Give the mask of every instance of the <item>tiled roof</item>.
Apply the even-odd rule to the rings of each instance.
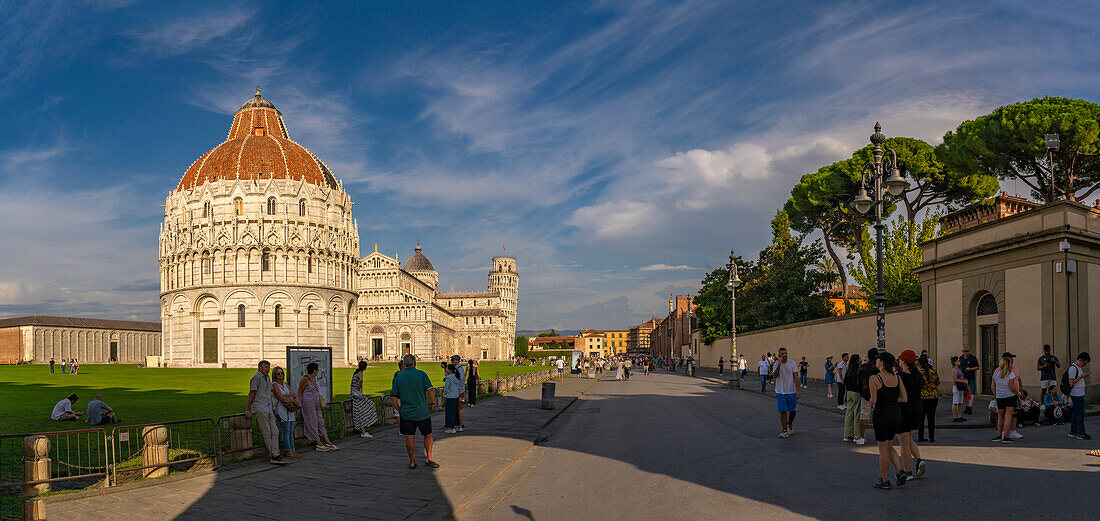
[[[148,322],[90,318],[74,317],[39,316],[28,316],[0,319],[0,328],[34,325],[35,326],[68,327],[94,329],[110,329],[160,332],[162,328],[160,322]]]
[[[411,257],[407,259],[402,268],[407,271],[435,271],[434,267],[428,259],[422,253],[422,249],[419,243],[415,247],[414,253]]]
[[[235,114],[227,139],[222,143],[202,156],[190,166],[180,181],[177,190],[193,188],[206,182],[221,179],[284,179],[303,180],[316,185],[326,185],[332,188],[337,188],[336,180],[327,166],[309,151],[290,139],[281,113],[257,92],[254,98],[246,102]]]

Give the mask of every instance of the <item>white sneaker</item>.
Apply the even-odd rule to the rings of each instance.
[[[1010,438],[1015,439],[1019,439],[1023,438],[1023,435],[1022,435],[1015,430],[1011,430],[1010,433]]]
[[[456,433],[456,429],[452,428],[446,428],[444,432],[448,434],[452,434]]]
[[[321,445],[315,445],[315,450],[319,452],[327,452],[333,450],[328,447],[329,446]]]
[[[465,431],[465,427],[464,426],[460,426],[455,429],[459,432],[463,432]]]
[[[855,440],[856,445],[862,446],[865,445],[866,441],[866,439],[862,437]]]
[[[364,432],[360,434],[361,439],[362,438],[372,438],[373,436],[368,432]]]
[[[789,436],[789,435],[788,431],[784,431],[780,433],[778,437],[781,438],[788,438]]]
[[[846,406],[844,405],[837,405],[836,408],[840,410],[845,410],[846,408]]]

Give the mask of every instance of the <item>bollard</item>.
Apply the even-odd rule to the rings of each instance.
[[[28,482],[50,479],[50,465],[51,461],[49,457],[50,445],[49,440],[46,436],[36,435],[23,438],[23,450],[24,454],[23,465],[23,481]],[[50,482],[31,485],[23,485],[22,492],[23,497],[32,497],[50,491]]]
[[[23,500],[23,521],[47,521],[45,498],[28,498]]]
[[[253,453],[254,442],[251,429],[252,425],[252,420],[242,415],[240,416],[234,416],[229,419],[231,428],[230,439],[230,450],[233,454],[231,459],[246,459],[252,457]]]
[[[488,394],[488,389],[487,382],[483,381],[479,381],[477,384],[477,396],[483,396]]]
[[[554,402],[556,386],[555,382],[542,382],[542,397],[541,408],[548,410],[554,409]]]
[[[141,475],[146,478],[153,478],[167,475],[169,471],[168,465],[169,459],[168,431],[166,427],[161,425],[143,427],[142,434],[144,445],[142,453],[142,464],[144,468]]]

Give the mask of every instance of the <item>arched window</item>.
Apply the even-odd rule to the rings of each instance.
[[[274,197],[269,197],[267,200],[267,213],[270,215],[275,215],[276,201]]]
[[[998,314],[998,308],[996,298],[991,294],[987,294],[980,299],[977,308],[977,316],[990,315],[994,315]]]
[[[270,270],[270,254],[268,250],[263,250],[261,257],[261,270],[266,272]]]
[[[282,326],[281,313],[282,315],[282,307],[280,304],[276,304],[274,308],[274,326],[277,328]]]
[[[298,204],[299,208],[299,215],[303,217],[307,216],[306,215],[306,201],[305,199],[301,199]]]
[[[209,201],[205,201],[207,202],[204,202],[203,211],[203,216],[204,218],[213,216],[212,215],[212,209],[211,204]]]
[[[237,309],[238,315],[237,321],[238,323],[238,327],[242,327],[242,328],[246,326],[245,313],[245,304],[240,304]]]
[[[239,197],[234,199],[234,203],[235,211],[236,215],[239,216],[243,215],[243,200]]]
[[[311,305],[307,307],[306,320],[306,327],[307,329],[312,327],[311,324],[312,312],[313,306]]]
[[[471,345],[472,341],[472,337],[470,336],[468,336],[467,339],[467,344],[470,345]]]
[[[312,271],[313,266],[312,257],[310,256],[307,261],[307,271],[308,273],[312,273],[313,269]]]

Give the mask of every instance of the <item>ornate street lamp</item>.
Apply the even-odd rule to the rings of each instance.
[[[877,290],[874,297],[877,317],[877,346],[879,350],[885,350],[885,305],[886,299],[883,287],[883,230],[882,215],[887,193],[896,197],[901,195],[910,185],[901,173],[894,149],[882,147],[886,137],[881,132],[881,126],[877,121],[874,127],[875,132],[870,138],[870,142],[874,145],[873,160],[863,166],[859,191],[852,202],[852,206],[861,214],[865,214],[874,206],[876,219],[874,227],[876,231],[876,272]],[[890,152],[890,158],[884,159],[885,152]],[[871,194],[867,193],[870,184]]]
[[[736,325],[735,302],[735,290],[741,283],[735,261],[735,257],[734,250],[731,249],[729,260],[730,266],[730,275],[726,287],[731,292],[731,327],[730,332],[731,354],[730,360],[731,368],[737,373],[739,383],[741,379],[741,374],[740,370],[735,368],[736,346]]]

